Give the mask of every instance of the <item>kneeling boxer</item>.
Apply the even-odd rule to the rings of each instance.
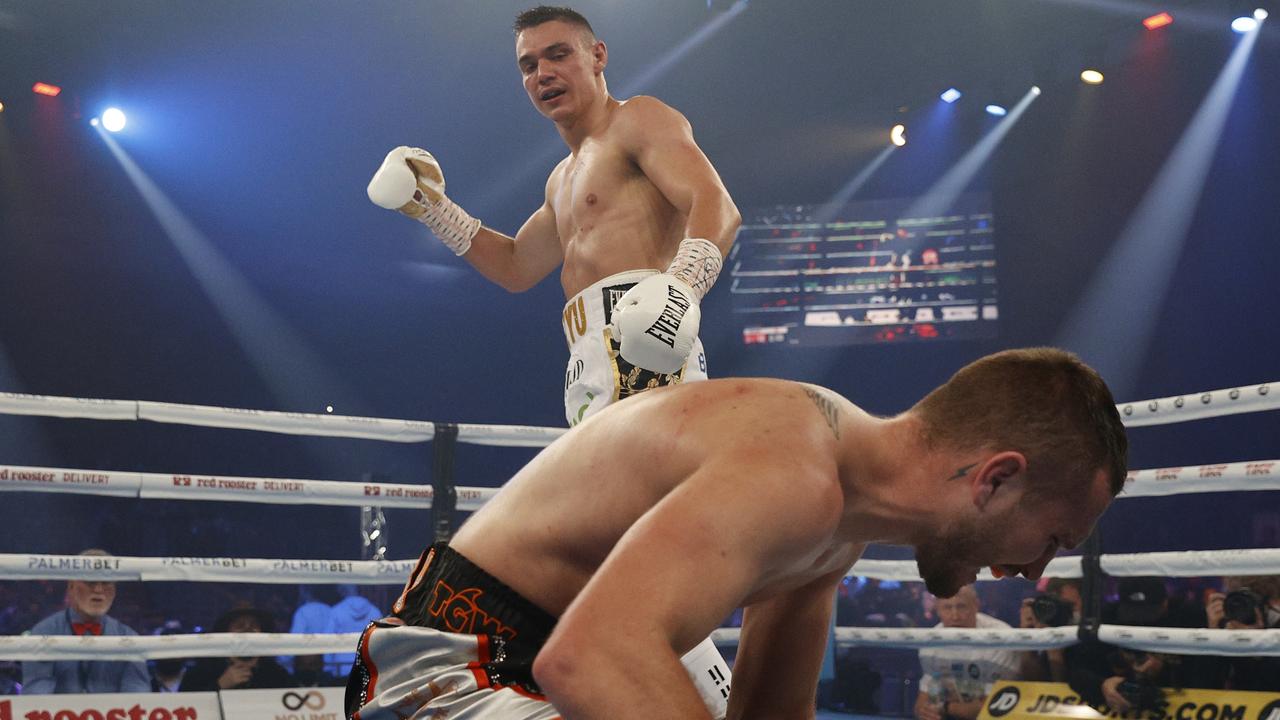
[[[655,390],[609,408],[546,447],[449,541],[427,550],[388,619],[365,630],[347,691],[348,712],[363,720],[410,717],[640,720],[713,717],[679,659],[739,607],[745,607],[727,717],[811,717],[836,587],[870,541],[914,546],[921,577],[933,594],[949,598],[989,565],[995,574],[1038,577],[1059,548],[1079,544],[1125,481],[1127,440],[1111,394],[1096,373],[1067,352],[1039,349],[1004,352],[976,361],[899,417],[875,418],[828,390],[798,383],[763,379],[716,380]],[[599,483],[601,468],[626,482]],[[707,683],[728,685],[729,678],[712,673]]]

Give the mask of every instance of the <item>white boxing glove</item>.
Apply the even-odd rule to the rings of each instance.
[[[445,184],[442,170],[433,156],[425,150],[400,146],[389,152],[367,187],[367,193],[371,201],[384,208],[398,211],[425,224],[457,255],[463,255],[470,249],[471,241],[482,225],[481,221],[471,216],[445,196]]]
[[[627,291],[618,301],[613,311],[613,334],[620,342],[619,353],[624,360],[640,368],[666,374],[675,373],[681,369],[692,351],[700,326],[700,302],[717,278],[724,262],[718,246],[708,240],[700,238],[685,238],[680,244],[673,260],[665,272],[646,278]]]
[[[613,311],[614,336],[620,341],[619,353],[624,360],[640,368],[664,374],[677,373],[684,365],[693,348],[699,331],[700,315],[699,298],[688,284],[672,275],[663,273],[650,276],[635,285],[618,300]]]

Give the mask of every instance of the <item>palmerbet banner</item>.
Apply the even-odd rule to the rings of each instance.
[[[1088,705],[1067,684],[1036,682],[1002,682],[995,685],[979,716],[979,720],[1098,720],[1120,718],[1127,720],[1280,720],[1280,693],[1192,689],[1161,689],[1161,699],[1149,709],[1121,713]]]

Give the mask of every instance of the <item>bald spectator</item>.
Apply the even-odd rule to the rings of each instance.
[[[975,720],[993,684],[999,680],[1017,677],[1019,663],[1017,653],[1011,650],[970,647],[941,646],[922,649],[919,653],[922,675],[914,713],[918,720]],[[936,600],[936,611],[941,622],[935,627],[976,628],[1009,628],[1008,624],[980,612],[979,598],[973,585],[964,586],[953,598]]]

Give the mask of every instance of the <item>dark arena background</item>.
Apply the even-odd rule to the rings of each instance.
[[[419,225],[370,203],[364,188],[391,147],[428,148],[444,168],[449,196],[489,227],[512,235],[543,201],[544,181],[568,149],[523,92],[510,25],[526,3],[463,0],[0,0],[0,491],[0,691],[23,718],[23,667],[47,657],[27,632],[65,607],[69,580],[120,581],[110,615],[143,635],[212,635],[233,608],[282,634],[255,652],[218,648],[203,655],[279,657],[290,687],[344,685],[350,661],[322,636],[356,627],[297,624],[306,602],[386,614],[423,548],[449,533],[499,487],[557,432],[498,428],[498,444],[475,444],[473,425],[564,428],[564,295],[555,272],[522,295],[491,284]],[[1025,626],[1023,600],[1056,593],[1044,580],[979,578],[980,613],[1008,624],[1021,665],[1000,680],[1051,680],[1027,674],[1037,649],[1110,640],[1112,672],[1135,683],[1280,693],[1280,414],[1280,209],[1280,39],[1273,0],[584,0],[576,5],[609,48],[608,89],[617,99],[651,94],[684,114],[743,217],[720,279],[702,303],[702,335],[710,377],[775,377],[824,385],[877,416],[899,414],[969,361],[1006,348],[1052,345],[1075,352],[1106,378],[1129,426],[1131,486],[1105,513],[1089,543],[1054,562],[1083,580],[1083,606],[1056,639]],[[938,669],[919,650],[956,637],[917,635],[945,620],[915,574],[912,548],[872,545],[841,586],[816,701],[820,714],[941,718]],[[1235,669],[1196,686],[1193,640],[1116,639],[1106,625],[1213,629],[1211,597],[1248,587],[1272,613],[1228,655],[1271,680],[1250,686]],[[1138,579],[1153,577],[1183,616],[1117,621]],[[954,688],[945,715],[974,720],[993,687]],[[1148,678],[1133,654],[1150,652],[1186,672]],[[734,613],[714,639],[732,659],[742,614]],[[144,648],[132,657],[153,673],[175,654]],[[989,654],[999,642],[968,638],[962,651]],[[191,674],[201,654],[194,638],[179,667]],[[76,558],[95,547],[113,558]]]

